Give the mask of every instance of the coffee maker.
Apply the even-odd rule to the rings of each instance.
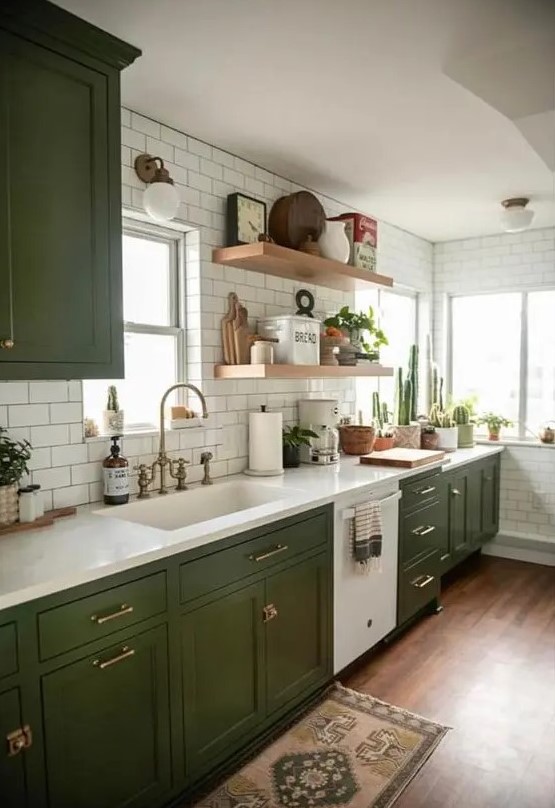
[[[336,427],[339,420],[339,410],[338,401],[334,399],[304,399],[298,401],[299,409],[299,423],[302,428],[309,429],[316,433],[317,438],[310,438],[310,446],[301,446],[301,461],[313,465],[331,465],[339,462],[339,435]]]

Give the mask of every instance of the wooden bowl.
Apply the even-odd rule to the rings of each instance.
[[[373,449],[375,440],[375,429],[370,426],[348,425],[338,427],[340,444],[342,449],[345,454],[354,455],[362,455],[371,453]]]
[[[315,195],[307,191],[301,191],[279,198],[272,207],[269,216],[268,226],[269,234],[277,244],[288,248],[299,249],[310,237],[313,242],[317,242],[325,225],[325,211]]]

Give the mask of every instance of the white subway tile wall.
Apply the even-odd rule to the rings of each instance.
[[[235,291],[247,306],[252,327],[258,317],[296,311],[295,293],[303,285],[211,263],[212,246],[221,246],[225,240],[225,206],[227,194],[241,189],[264,200],[269,208],[276,199],[301,187],[264,169],[129,110],[122,109],[122,193],[125,208],[141,210],[143,187],[132,168],[136,156],[144,150],[163,156],[181,198],[178,220],[198,231],[199,240],[187,239],[188,256],[193,259],[188,267],[188,379],[200,384],[215,420],[209,429],[191,429],[169,434],[166,442],[173,457],[184,456],[190,463],[188,480],[201,480],[200,454],[203,449],[213,451],[212,476],[217,477],[242,471],[247,466],[248,438],[248,412],[264,404],[281,411],[286,422],[297,420],[297,400],[302,397],[337,397],[345,414],[355,414],[355,386],[350,380],[321,380],[233,381],[213,380],[213,364],[221,360],[220,320],[226,310],[228,292]],[[109,453],[109,441],[83,442],[82,382],[76,381],[0,382],[0,424],[8,426],[13,437],[30,439],[33,445],[32,480],[42,485],[47,508],[83,504],[101,499],[101,460]],[[379,223],[378,270],[422,293],[422,334],[429,329],[428,310],[432,292],[432,244],[385,223]],[[132,492],[137,492],[135,466],[153,461],[157,450],[158,437],[125,437],[122,448],[132,467]],[[344,304],[354,304],[354,296],[305,284],[315,295],[317,313],[328,314]],[[353,209],[317,193],[329,216]]]
[[[555,288],[555,227],[522,232],[434,244],[434,350],[444,368],[447,356],[447,307],[449,295]],[[515,535],[544,540],[555,544],[555,449],[534,446],[524,447],[507,447],[502,456],[501,473],[500,532],[507,535]]]

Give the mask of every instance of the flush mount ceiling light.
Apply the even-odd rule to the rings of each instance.
[[[147,184],[143,197],[143,205],[148,215],[156,221],[168,221],[174,218],[179,206],[179,195],[169,174],[168,170],[164,167],[164,163],[162,158],[144,153],[136,157],[134,165],[136,173],[141,181]],[[158,160],[160,165],[157,165]]]
[[[504,209],[501,214],[501,226],[505,232],[511,233],[523,231],[529,227],[534,217],[534,211],[526,208],[529,202],[529,198],[512,198],[501,201]]]

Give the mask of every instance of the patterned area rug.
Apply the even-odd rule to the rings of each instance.
[[[254,759],[197,804],[196,808],[329,808],[340,806],[351,808],[388,808],[416,774],[448,731],[445,727],[363,694],[335,685],[318,705]]]

